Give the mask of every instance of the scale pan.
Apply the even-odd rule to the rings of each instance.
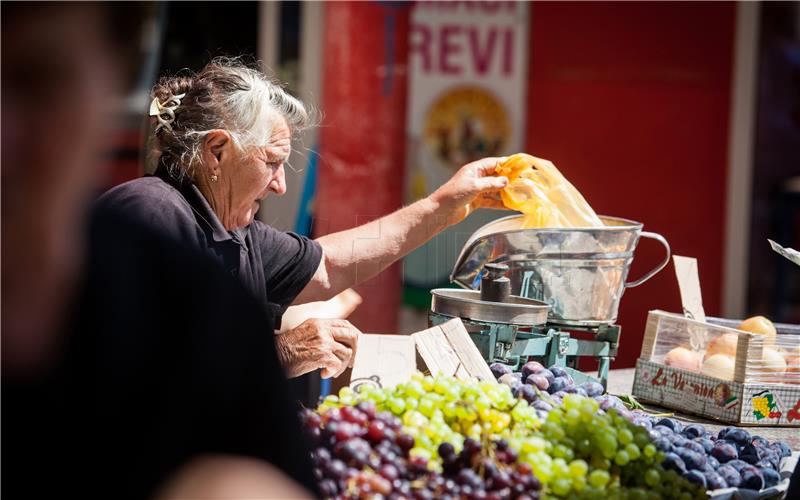
[[[484,322],[525,326],[537,326],[546,324],[549,308],[549,304],[536,300],[512,295],[508,297],[508,302],[492,302],[480,300],[480,291],[445,288],[431,290],[432,298],[431,311],[442,315]]]

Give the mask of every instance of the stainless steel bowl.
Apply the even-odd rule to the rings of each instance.
[[[549,321],[557,324],[581,326],[596,326],[616,322],[620,300],[624,290],[642,284],[666,266],[670,257],[670,247],[662,235],[643,231],[642,223],[614,217],[600,216],[606,226],[594,228],[553,228],[519,229],[523,216],[515,215],[491,222],[474,233],[464,246],[451,275],[451,280],[466,288],[476,290],[480,288],[481,272],[485,263],[502,263],[508,265],[512,294],[545,302],[550,305]],[[626,280],[640,236],[658,241],[665,249],[665,258],[641,278],[630,282]]]

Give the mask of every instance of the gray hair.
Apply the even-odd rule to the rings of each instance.
[[[157,141],[150,156],[150,163],[156,163],[155,167],[162,166],[176,179],[194,178],[195,168],[201,164],[201,154],[203,141],[207,133],[216,129],[226,130],[232,137],[235,145],[244,156],[251,148],[265,146],[273,128],[281,119],[285,119],[293,134],[312,125],[313,118],[302,102],[290,94],[279,84],[258,70],[247,66],[234,59],[218,58],[211,61],[198,74],[163,78],[153,87],[152,96],[164,104],[173,96],[185,94],[174,112],[174,118],[169,127],[161,127],[155,133]]]

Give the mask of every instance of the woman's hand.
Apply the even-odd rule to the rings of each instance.
[[[494,175],[495,167],[506,158],[489,157],[468,164],[459,169],[453,177],[430,195],[430,199],[436,203],[448,216],[448,223],[453,224],[458,223],[477,208],[504,208],[497,192],[508,184],[508,178]]]
[[[358,340],[361,332],[348,321],[339,319],[308,319],[295,328],[280,334],[276,334],[276,343],[278,355],[288,378],[296,377],[320,368],[322,369],[321,376],[324,378],[337,377],[352,365],[355,356]]]

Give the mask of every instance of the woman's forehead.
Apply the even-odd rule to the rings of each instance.
[[[266,156],[271,159],[287,159],[291,152],[291,135],[290,137],[275,139],[270,137],[270,142],[262,148]]]

